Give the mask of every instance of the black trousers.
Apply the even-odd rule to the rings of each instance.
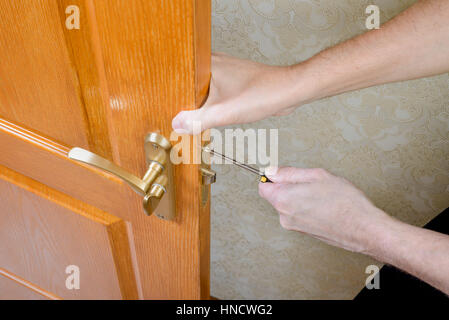
[[[449,297],[431,286],[420,280],[392,266],[385,265],[379,272],[380,276],[379,280],[380,284],[380,289],[370,289],[365,288],[356,296],[355,300],[359,300],[388,299],[405,299],[428,298],[449,301]],[[440,214],[425,226],[424,228],[428,229],[449,235],[449,208],[448,208]],[[432,264],[432,261],[427,262]]]

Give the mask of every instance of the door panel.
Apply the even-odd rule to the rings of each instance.
[[[128,206],[129,198],[131,193],[128,186],[117,178],[109,174],[89,166],[82,165],[66,158],[70,148],[7,121],[0,119],[0,146],[8,152],[0,152],[0,164],[64,193],[123,219],[129,219],[132,214]]]
[[[0,55],[1,59],[0,70],[0,117],[25,125],[69,145],[78,145],[88,147],[87,129],[83,107],[81,103],[75,71],[71,65],[67,52],[56,2],[46,0],[18,1],[0,0],[0,11],[1,15],[0,24]]]
[[[62,298],[103,299],[137,298],[138,296],[133,264],[128,238],[127,227],[124,221],[16,173],[4,167],[0,167],[0,201],[2,205],[0,244],[0,260],[4,269]],[[79,290],[68,290],[66,286],[66,268],[71,265],[79,266],[81,283]]]
[[[142,173],[145,168],[142,139],[148,131],[158,131],[169,138],[171,130],[171,120],[181,109],[193,109],[200,106],[207,93],[210,63],[210,1],[152,1],[150,6],[147,1],[130,1],[124,0],[112,1],[102,0],[93,2],[99,37],[110,101],[110,132],[114,159],[131,172]],[[135,229],[137,253],[145,257],[142,263],[154,270],[166,270],[162,273],[142,273],[143,295],[157,299],[172,294],[181,298],[209,298],[209,204],[202,206],[200,201],[201,179],[197,165],[180,165],[175,167],[175,184],[177,219],[174,223],[146,218],[140,215]],[[163,253],[149,257],[146,252],[158,252]]]
[[[144,214],[141,197],[120,180],[104,172],[68,159],[67,154],[71,147],[82,147],[109,159],[137,176],[142,176],[146,169],[143,142],[147,132],[157,131],[169,139],[172,119],[180,110],[198,108],[207,95],[210,64],[210,2],[205,0],[172,1],[122,0],[0,0],[0,145],[5,152],[0,153],[1,174],[0,185],[7,195],[1,198],[11,210],[0,209],[0,238],[15,235],[21,239],[11,243],[7,253],[0,260],[0,266],[29,282],[64,298],[86,297],[91,298],[209,298],[209,203],[202,204],[199,165],[179,165],[175,167],[174,185],[176,196],[177,217],[175,221],[165,221]],[[67,263],[84,266],[81,281],[93,289],[88,292],[67,294],[59,277],[48,277],[47,272],[59,270]],[[81,30],[65,29],[65,7],[76,4],[80,8]],[[98,284],[92,280],[99,269],[104,273]],[[24,253],[29,253],[35,269],[31,268]],[[0,252],[6,252],[6,247],[0,244]],[[11,225],[12,234],[5,226]],[[68,256],[64,252],[76,252]]]
[[[60,297],[55,296],[42,289],[19,277],[10,273],[5,270],[0,268],[0,299],[3,300],[7,299],[12,300],[60,300]]]

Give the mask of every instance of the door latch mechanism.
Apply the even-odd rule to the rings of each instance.
[[[173,169],[169,157],[171,147],[171,143],[163,136],[157,133],[150,133],[145,138],[144,145],[146,160],[148,168],[142,179],[132,174],[108,160],[84,149],[76,147],[70,150],[68,154],[69,158],[98,168],[108,172],[116,176],[129,184],[134,191],[143,196],[143,206],[145,213],[149,216],[154,212],[159,218],[172,221],[175,217],[175,199],[173,181]]]

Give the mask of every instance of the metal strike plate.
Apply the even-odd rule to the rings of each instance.
[[[202,164],[200,168],[201,178],[201,202],[203,206],[206,205],[210,195],[210,185],[216,182],[216,173],[212,170],[208,168],[203,164]]]
[[[203,167],[201,167],[202,183],[204,185],[210,185],[216,182],[216,172],[213,171],[213,170]]]

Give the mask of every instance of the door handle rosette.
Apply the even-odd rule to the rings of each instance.
[[[167,220],[173,220],[175,217],[175,202],[173,182],[173,172],[172,165],[169,158],[169,153],[172,146],[170,142],[164,137],[157,133],[149,133],[145,139],[144,145],[147,164],[148,168],[142,179],[132,174],[110,161],[87,150],[77,147],[70,150],[68,154],[69,158],[98,168],[108,172],[116,176],[126,182],[134,191],[143,196],[143,207],[146,214],[150,215],[154,212],[158,217]]]

